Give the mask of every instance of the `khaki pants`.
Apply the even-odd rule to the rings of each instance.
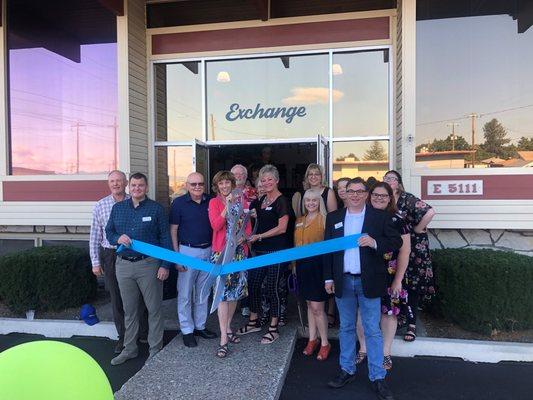
[[[148,258],[135,262],[124,260],[119,257],[116,263],[116,273],[124,308],[125,320],[124,353],[131,354],[137,352],[137,340],[139,329],[139,321],[142,311],[139,306],[139,302],[142,296],[148,312],[148,341],[151,352],[156,352],[162,348],[164,326],[164,322],[161,310],[163,290],[163,282],[157,279],[157,272],[160,264],[159,260],[152,258]]]
[[[100,247],[99,257],[104,274],[105,289],[109,292],[111,303],[114,321],[116,327],[120,342],[123,342],[125,330],[124,315],[124,310],[122,300],[116,275],[116,264],[117,258],[115,249]],[[140,325],[139,338],[147,338],[148,332],[148,314],[144,302],[141,297],[139,304],[140,310]]]

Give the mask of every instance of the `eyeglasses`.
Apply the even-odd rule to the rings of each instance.
[[[398,178],[395,176],[385,176],[383,180],[386,182],[391,181],[398,181]]]
[[[384,194],[372,193],[371,196],[372,197],[376,199],[384,199],[389,198],[389,194]]]
[[[366,190],[356,190],[350,189],[345,191],[349,195],[356,195],[360,196],[367,192]]]
[[[314,177],[320,177],[323,175],[320,173],[309,173],[308,176],[311,177],[311,176]]]
[[[206,184],[203,182],[188,182],[189,185],[193,187],[202,187]]]

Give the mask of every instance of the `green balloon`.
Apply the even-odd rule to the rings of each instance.
[[[0,353],[0,399],[19,400],[113,400],[113,392],[107,377],[96,361],[84,351],[74,346],[61,342],[44,340],[25,343],[11,348]]]

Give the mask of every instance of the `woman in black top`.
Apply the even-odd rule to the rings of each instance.
[[[325,177],[324,175],[322,166],[314,163],[309,164],[304,175],[303,186],[304,192],[297,192],[293,195],[292,202],[292,206],[296,219],[304,215],[306,211],[303,202],[303,193],[309,189],[314,189],[320,193],[326,207],[327,212],[331,212],[337,210],[338,206],[336,197],[334,191],[326,185]]]
[[[270,253],[287,248],[286,230],[289,218],[289,202],[278,189],[279,175],[278,170],[272,165],[266,165],[260,169],[259,177],[265,194],[250,204],[250,210],[256,214],[257,232],[249,238],[257,255]],[[282,270],[282,264],[276,264],[250,270],[248,276],[248,282],[250,305],[250,315],[248,323],[237,332],[241,335],[260,331],[259,314],[261,310],[261,289],[262,283],[266,278],[266,294],[269,299],[270,305],[271,322],[269,328],[261,340],[261,344],[270,344],[279,338],[278,323],[281,310],[280,304],[279,283]]]

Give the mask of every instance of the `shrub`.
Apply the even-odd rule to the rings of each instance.
[[[456,249],[445,249],[432,251],[435,276],[438,289],[437,296],[437,307],[445,317],[457,323],[465,329],[489,335],[493,330],[516,330],[533,328],[533,297],[531,293],[533,285],[533,258],[510,252],[490,250]]]
[[[91,270],[88,252],[82,249],[66,246],[52,246],[35,248],[8,255],[0,258],[0,297],[9,307],[13,312],[22,312],[28,309],[58,311],[70,307],[77,307],[95,298],[97,286],[96,280]]]

